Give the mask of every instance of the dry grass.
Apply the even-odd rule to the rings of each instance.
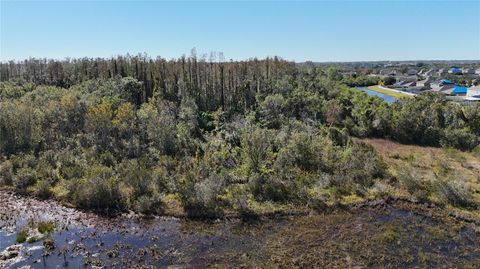
[[[410,145],[405,145],[385,139],[362,139],[362,141],[373,146],[388,165],[388,172],[397,179],[407,171],[411,172],[411,170],[418,180],[429,183],[430,186],[439,186],[439,183],[451,182],[457,184],[468,186],[473,200],[480,206],[480,158],[469,152],[463,152],[458,150]],[[432,202],[441,203],[442,201],[441,193],[432,189],[428,197]],[[396,194],[403,195],[402,190],[398,189]],[[476,215],[480,216],[480,211],[476,210]]]
[[[453,176],[457,178],[462,178],[473,184],[479,183],[480,177],[480,159],[474,156],[473,154],[452,149],[448,149],[429,147],[423,147],[412,145],[405,145],[385,139],[363,139],[362,141],[372,145],[375,149],[384,159],[389,165],[390,172],[397,174],[401,169],[412,166],[418,168],[417,171],[427,178],[433,178],[441,176]]]
[[[378,87],[380,86],[374,85],[376,86],[369,86],[368,89],[373,91],[397,98],[405,98],[403,97],[411,98],[412,96],[411,94],[399,92],[400,91],[389,90]]]

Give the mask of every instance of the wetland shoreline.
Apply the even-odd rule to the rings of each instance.
[[[172,265],[184,268],[200,268],[231,265],[241,267],[290,267],[294,268],[323,266],[334,267],[354,266],[379,268],[385,266],[411,267],[423,264],[440,267],[454,264],[455,259],[459,258],[458,267],[477,266],[480,258],[479,230],[478,221],[461,221],[448,215],[432,205],[412,202],[406,199],[395,199],[391,198],[367,202],[353,206],[333,209],[328,212],[294,216],[261,217],[255,221],[245,222],[238,218],[226,218],[214,220],[193,220],[186,218],[164,217],[143,218],[133,214],[123,214],[116,217],[109,217],[65,207],[54,201],[43,201],[0,190],[0,224],[1,252],[13,247],[17,249],[17,257],[0,261],[0,265],[6,268],[29,266],[33,268],[48,268],[54,266],[66,266],[72,268],[123,268],[127,267],[140,268],[165,267]],[[54,243],[53,249],[47,249],[44,241],[16,244],[17,233],[26,226],[47,221],[55,223],[55,231],[48,236]],[[405,250],[399,254],[395,254],[398,247]],[[383,255],[379,261],[376,255]]]

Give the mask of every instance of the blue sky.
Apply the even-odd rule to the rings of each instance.
[[[199,54],[222,50],[226,59],[243,59],[276,55],[289,60],[336,61],[438,59],[480,59],[480,0],[460,1],[301,1],[245,1],[179,2],[151,1],[33,1],[1,0],[1,20],[0,47],[1,60],[19,60],[30,57],[64,58],[69,57],[108,57],[126,53],[135,54],[145,52],[151,56],[160,56],[170,59],[189,53],[194,46]]]

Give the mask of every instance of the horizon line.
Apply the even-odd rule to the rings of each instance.
[[[275,58],[275,57],[289,62],[293,62],[298,64],[311,62],[314,63],[364,63],[387,62],[480,62],[480,58],[476,59],[415,59],[397,60],[393,59],[371,60],[306,60],[300,61],[288,59],[278,55],[273,55],[271,56],[266,56],[260,57],[256,56],[240,59],[236,59],[230,58],[229,60],[217,61],[219,60],[212,61],[220,63],[248,61],[255,59],[262,60]],[[135,54],[127,53],[125,54],[119,54],[108,56],[93,56],[71,57],[67,56],[61,57],[44,57],[30,56],[26,58],[10,59],[0,59],[0,63],[7,63],[12,62],[19,63],[26,60],[35,60],[62,61],[84,59],[112,59],[120,57],[129,57],[145,56],[150,59],[156,59],[160,58],[169,61],[174,61],[179,60],[183,57],[187,58],[193,58],[184,54],[179,57],[173,57],[169,58],[159,55],[153,56],[146,53],[139,53]],[[196,59],[204,59],[208,61],[207,58],[197,56]],[[202,55],[209,55],[209,53],[205,53]],[[217,54],[222,52],[213,52]]]

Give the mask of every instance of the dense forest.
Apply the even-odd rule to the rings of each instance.
[[[31,59],[20,62],[2,62],[0,68],[0,185],[20,193],[36,195],[40,198],[53,198],[76,207],[108,212],[134,211],[147,214],[163,214],[167,205],[175,201],[189,216],[218,216],[231,212],[244,215],[253,215],[269,204],[320,209],[347,195],[365,196],[377,180],[396,181],[387,171],[386,164],[370,145],[361,142],[361,138],[372,137],[388,138],[406,144],[453,148],[465,151],[480,151],[480,104],[448,103],[442,95],[427,93],[390,104],[348,86],[378,83],[366,77],[343,77],[336,68],[309,64],[299,65],[279,58],[253,59],[245,61],[225,61],[221,53],[198,57],[193,50],[191,56],[170,60],[142,55],[111,58],[53,60]],[[459,206],[471,206],[467,202]]]

